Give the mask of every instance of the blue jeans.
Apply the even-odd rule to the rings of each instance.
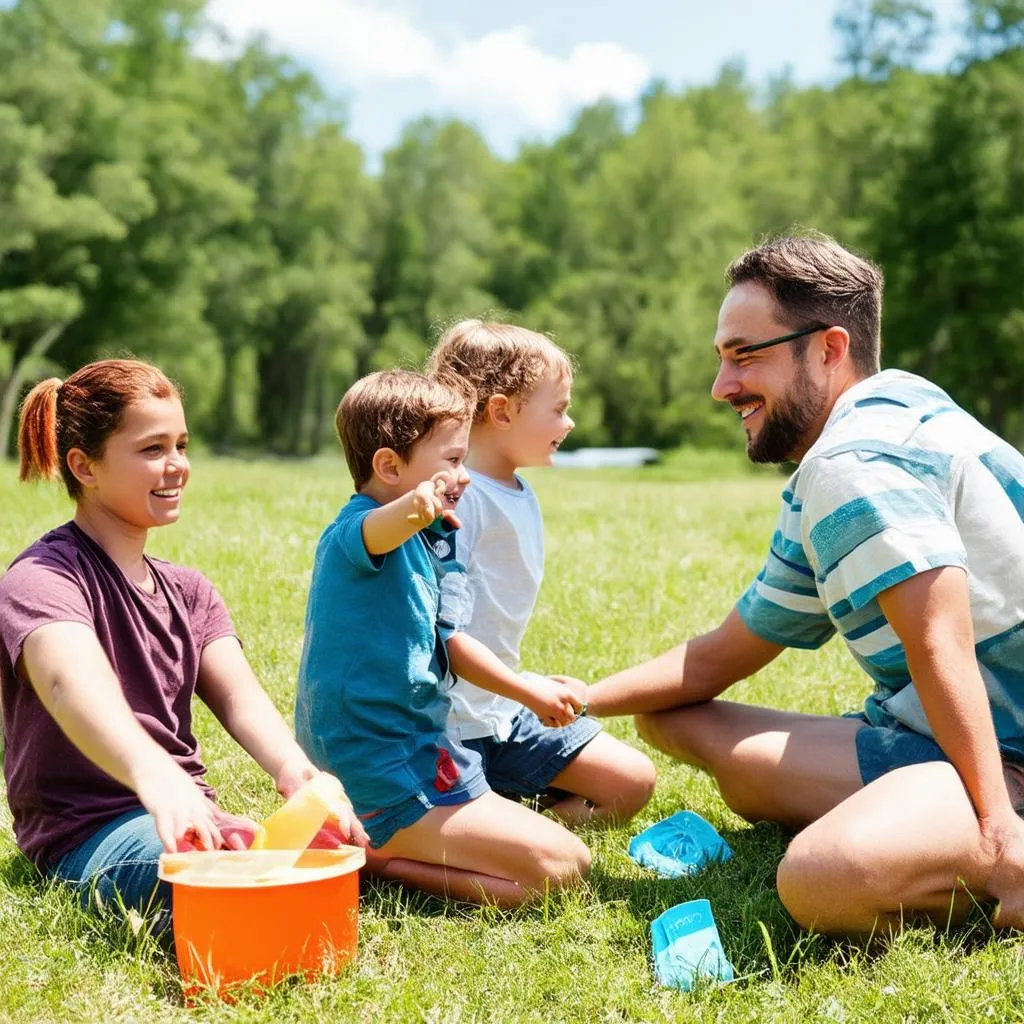
[[[156,832],[154,820],[142,807],[121,816],[99,829],[77,847],[62,856],[48,873],[51,878],[64,881],[78,890],[83,909],[102,909],[121,906],[138,911],[151,923],[154,934],[161,934],[170,927],[171,886],[157,877],[158,860],[164,848]]]

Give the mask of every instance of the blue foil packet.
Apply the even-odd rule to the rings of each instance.
[[[732,850],[710,823],[693,811],[681,811],[645,829],[631,840],[628,850],[630,856],[638,863],[664,877],[677,878],[695,874],[711,861],[723,862],[732,856]]]
[[[700,977],[722,982],[735,980],[734,968],[726,957],[708,899],[699,899],[677,905],[667,910],[650,925],[655,975],[661,985],[689,992]]]

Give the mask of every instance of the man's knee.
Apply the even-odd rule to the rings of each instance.
[[[795,921],[803,928],[832,933],[852,933],[870,929],[870,922],[889,901],[890,882],[882,868],[882,853],[854,829],[824,821],[813,824],[794,837],[777,869],[777,887],[781,901]]]
[[[646,713],[635,716],[635,726],[640,737],[652,746],[677,759],[701,767],[705,767],[707,728],[710,724],[708,712],[710,704],[701,704],[664,711]]]

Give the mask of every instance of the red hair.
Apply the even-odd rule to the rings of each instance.
[[[156,366],[136,360],[112,359],[87,364],[62,382],[59,378],[49,378],[39,383],[29,392],[21,406],[18,441],[20,456],[19,480],[62,478],[69,495],[77,499],[82,488],[67,465],[68,452],[77,447],[93,460],[101,459],[107,441],[122,425],[126,409],[133,403],[149,397],[163,398],[180,397],[177,387]]]

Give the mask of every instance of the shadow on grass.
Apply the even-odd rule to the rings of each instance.
[[[844,967],[854,964],[874,963],[912,948],[936,948],[956,957],[975,954],[1000,937],[989,920],[990,905],[976,903],[964,924],[952,925],[907,919],[904,930],[894,935],[881,934],[865,939],[831,936],[805,931],[792,920],[780,901],[775,885],[776,869],[790,837],[779,827],[765,822],[749,828],[725,829],[722,834],[734,852],[729,861],[713,863],[695,875],[677,879],[662,878],[639,867],[633,872],[614,872],[598,862],[588,878],[598,902],[623,902],[633,917],[647,925],[668,908],[689,900],[708,899],[727,955],[740,977],[791,981],[803,968],[832,963]]]
[[[19,852],[0,857],[0,898],[19,905],[18,946],[24,950],[40,950],[38,972],[57,988],[63,985],[69,971],[101,977],[112,971],[134,978],[133,983],[166,1003],[179,1006],[183,1004],[182,984],[168,936],[158,939],[145,919],[124,912],[123,908],[109,907],[103,912],[83,908],[79,892],[71,886],[44,876],[35,865]]]
[[[33,887],[41,891],[47,884],[46,878],[34,864],[19,851],[0,858],[0,882],[12,889],[23,889]]]
[[[589,881],[598,902],[623,902],[631,915],[646,926],[668,908],[691,900],[708,899],[728,957],[741,976],[779,972],[779,964],[789,962],[795,953],[807,956],[807,936],[800,931],[783,908],[775,888],[775,873],[787,839],[778,827],[764,822],[753,827],[721,831],[734,853],[730,860],[712,863],[695,875],[675,879],[663,878],[638,866],[631,870],[613,871],[599,861],[592,869]]]

